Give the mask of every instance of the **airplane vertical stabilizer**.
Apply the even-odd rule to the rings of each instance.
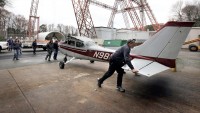
[[[134,48],[134,54],[144,56],[156,58],[169,59],[176,59],[176,57],[177,57],[182,45],[184,42],[190,30],[194,23],[195,22],[169,22],[165,24],[165,26],[149,39],[139,46]]]

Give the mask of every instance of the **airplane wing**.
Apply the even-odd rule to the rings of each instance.
[[[157,62],[148,60],[140,59],[134,59],[131,61],[132,65],[136,68],[135,69],[139,70],[138,74],[150,77],[151,76],[166,70],[170,68],[168,67],[163,65]],[[127,66],[129,65],[124,65],[122,68],[126,70],[130,70],[131,69]]]

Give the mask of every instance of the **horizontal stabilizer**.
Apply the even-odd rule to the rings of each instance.
[[[140,59],[133,59],[131,62],[135,69],[139,70],[138,74],[147,76],[149,77],[156,74],[166,70],[170,68],[159,63],[153,61]],[[126,70],[130,70],[130,69],[126,64],[125,66],[121,67]]]

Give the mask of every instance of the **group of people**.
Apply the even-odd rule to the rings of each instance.
[[[50,61],[52,53],[54,52],[54,54],[53,59],[56,60],[57,60],[58,48],[58,43],[57,39],[54,43],[52,39],[47,43],[46,47],[47,51],[47,56],[46,54],[45,60],[46,60]],[[34,56],[36,54],[37,42],[37,40],[35,39],[32,44],[33,52]]]
[[[57,60],[58,48],[58,41],[56,40],[53,44],[53,40],[50,40],[46,47],[47,49],[47,56],[46,54],[45,60],[46,60],[50,61],[52,53],[54,52],[54,54],[53,59],[56,60]]]
[[[8,44],[8,51],[10,51],[14,50],[14,53],[13,60],[19,60],[19,55],[22,54],[22,44],[19,39],[15,39],[14,41],[11,39],[9,39],[7,40]],[[46,54],[45,60],[49,59],[47,60],[50,61],[52,53],[54,52],[54,54],[53,59],[56,60],[57,60],[58,48],[58,43],[57,39],[53,44],[53,40],[51,40],[47,43],[46,47],[47,51],[47,56]],[[36,38],[32,43],[33,53],[35,56],[36,54],[37,42]]]
[[[8,42],[8,51],[10,51],[14,50],[14,53],[13,60],[19,60],[19,55],[22,54],[22,50],[21,47],[22,49],[22,44],[19,39],[15,39],[15,41],[14,41],[11,39],[10,39],[6,42]]]

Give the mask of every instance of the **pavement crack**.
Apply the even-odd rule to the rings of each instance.
[[[9,73],[15,82],[20,91],[29,105],[33,111],[35,113],[36,113],[36,112],[28,99],[22,90],[14,77],[10,71],[8,70]]]

